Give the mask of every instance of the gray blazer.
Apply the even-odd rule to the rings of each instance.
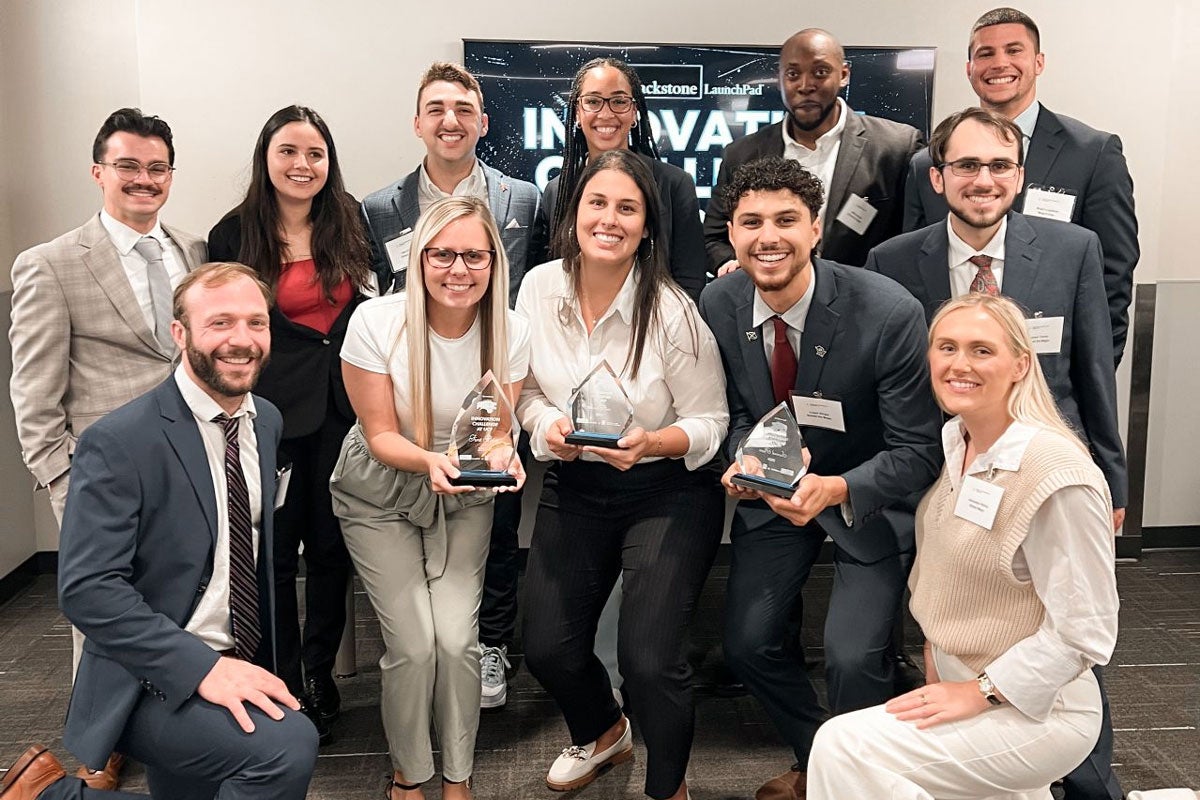
[[[899,233],[901,229],[904,187],[909,162],[913,154],[925,145],[920,132],[908,125],[855,113],[847,106],[848,114],[830,186],[825,187],[827,203],[820,248],[821,257],[845,264],[861,267],[871,247]],[[716,186],[720,187],[727,183],[737,168],[751,160],[767,156],[783,156],[782,121],[735,141],[725,148]],[[710,267],[714,274],[721,265],[735,258],[727,233],[728,212],[715,189],[707,207],[704,228]],[[867,200],[878,212],[863,235],[859,234],[835,219],[852,193]]]
[[[172,375],[155,388],[92,425],[79,440],[62,527],[59,560],[59,595],[62,611],[86,637],[64,728],[64,745],[93,769],[102,767],[120,737],[143,692],[176,709],[191,697],[218,659],[218,653],[184,629],[211,578],[217,531],[216,498],[204,445],[193,414],[185,402]],[[256,396],[256,431],[262,493],[258,570],[262,642],[254,663],[274,669],[272,534],[276,452],[283,421],[273,404]]]
[[[940,437],[941,415],[933,399],[926,362],[926,330],[920,305],[894,282],[861,270],[821,259],[812,260],[818,284],[804,326],[795,392],[842,401],[846,433],[812,427],[801,427],[812,457],[809,470],[821,475],[840,475],[847,481],[855,525],[847,526],[838,508],[828,508],[817,517],[821,528],[853,558],[870,563],[914,546],[914,509],[919,496],[936,478],[944,461]],[[718,341],[724,365],[731,419],[725,451],[730,459],[753,425],[775,405],[763,343],[752,325],[754,286],[748,274],[740,270],[711,282],[701,295],[700,312]],[[780,519],[763,501],[742,502],[736,507],[747,531],[778,523]]]
[[[87,427],[103,415],[149,390],[169,374],[178,354],[175,348],[163,349],[146,322],[117,253],[97,214],[79,228],[19,254],[12,268],[13,292],[10,337],[13,361],[10,389],[24,461],[40,484],[45,486],[68,471],[76,440]],[[189,272],[207,259],[204,240],[164,224],[164,230],[180,249]]]
[[[1050,188],[1067,192],[1076,196],[1071,222],[1095,232],[1099,237],[1103,255],[1103,278],[1113,337],[1114,367],[1120,363],[1128,333],[1128,308],[1132,298],[1133,272],[1140,257],[1132,182],[1119,138],[1113,134],[1097,130],[1073,118],[1053,113],[1042,105],[1027,151],[1025,162],[1025,184],[1013,207],[1016,211],[1024,208],[1024,192],[1027,187]],[[946,217],[948,210],[944,197],[933,190],[928,176],[932,161],[927,148],[922,148],[912,159],[906,190],[903,227],[905,231],[917,230]]]
[[[1029,316],[1065,317],[1061,353],[1039,355],[1040,365],[1062,413],[1090,445],[1094,459],[1104,473],[1116,508],[1124,508],[1127,500],[1126,467],[1118,426],[1112,338],[1104,295],[1100,242],[1094,233],[1076,225],[1010,213],[1007,226],[1002,292],[1023,307]],[[927,323],[951,295],[946,224],[944,219],[921,230],[904,234],[877,247],[869,256],[866,266],[902,284],[923,304]]]
[[[489,194],[489,205],[509,261],[510,279],[509,306],[514,307],[522,276],[533,264],[528,263],[530,242],[541,195],[534,184],[506,176],[481,161]],[[404,289],[405,273],[394,274],[384,245],[405,231],[413,229],[420,215],[418,181],[419,167],[403,179],[368,195],[362,202],[362,212],[372,253],[372,268],[378,277],[381,294]]]

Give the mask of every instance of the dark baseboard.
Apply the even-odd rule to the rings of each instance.
[[[39,551],[34,556],[35,561],[38,574],[56,574],[58,566],[58,551]]]
[[[36,553],[0,580],[0,604],[5,603],[19,592],[29,586],[40,573],[38,565],[38,557],[41,553]]]
[[[1119,559],[1136,559],[1140,558],[1143,547],[1143,537],[1140,535],[1124,534],[1116,537],[1116,557]]]
[[[1200,547],[1200,525],[1190,525],[1188,526],[1166,526],[1144,527],[1142,531],[1142,549]]]

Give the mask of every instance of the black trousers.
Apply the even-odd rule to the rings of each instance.
[[[594,741],[621,718],[607,674],[593,650],[598,618],[619,573],[624,580],[618,636],[618,660],[630,701],[638,710],[639,728],[647,749],[646,795],[665,799],[676,792],[684,779],[693,737],[692,673],[684,652],[688,626],[721,538],[724,501],[715,472],[705,469],[689,473],[678,460],[667,460],[637,465],[625,473],[595,462],[566,462],[551,467],[544,484],[526,575],[524,642],[528,669],[558,702],[576,746]]]
[[[292,475],[285,505],[276,512],[274,522],[274,555],[276,610],[275,618],[277,657],[280,676],[295,695],[303,690],[302,663],[305,675],[330,677],[345,624],[345,595],[351,564],[338,521],[333,513],[329,481],[344,439],[353,422],[332,414],[313,434],[282,440],[277,463],[284,465],[291,461]],[[296,585],[300,543],[303,543],[306,570],[305,593],[306,619],[301,639]]]
[[[497,647],[503,645],[511,648],[514,638],[517,615],[518,580],[520,561],[518,532],[520,527],[523,497],[523,491],[498,493],[495,500],[490,544],[485,570],[484,584],[479,616],[479,639],[484,645]],[[528,467],[530,456],[528,434],[522,431],[518,445],[518,455]]]
[[[1085,761],[1063,779],[1064,800],[1120,800],[1125,796],[1112,766],[1113,748],[1113,732],[1109,702],[1103,681],[1101,667],[1094,666],[1093,671],[1099,686],[1102,703],[1102,726],[1096,745]]]

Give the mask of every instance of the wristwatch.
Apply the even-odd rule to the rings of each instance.
[[[978,687],[980,692],[991,705],[1001,705],[1001,701],[997,695],[994,684],[984,671],[977,676]]]

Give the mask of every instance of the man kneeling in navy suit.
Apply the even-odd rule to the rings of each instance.
[[[276,495],[275,454],[283,422],[274,405],[249,393],[269,355],[268,288],[240,264],[208,264],[188,274],[175,291],[172,336],[185,358],[166,382],[101,419],[82,434],[72,461],[72,479],[61,531],[59,585],[61,610],[87,637],[67,716],[63,743],[87,765],[98,769],[114,749],[144,763],[152,796],[174,800],[302,800],[316,761],[317,733],[281,680],[268,671],[274,666],[271,524]],[[125,793],[99,792],[66,775],[59,761],[42,746],[29,749],[6,774],[0,792],[2,800],[141,797]]]

